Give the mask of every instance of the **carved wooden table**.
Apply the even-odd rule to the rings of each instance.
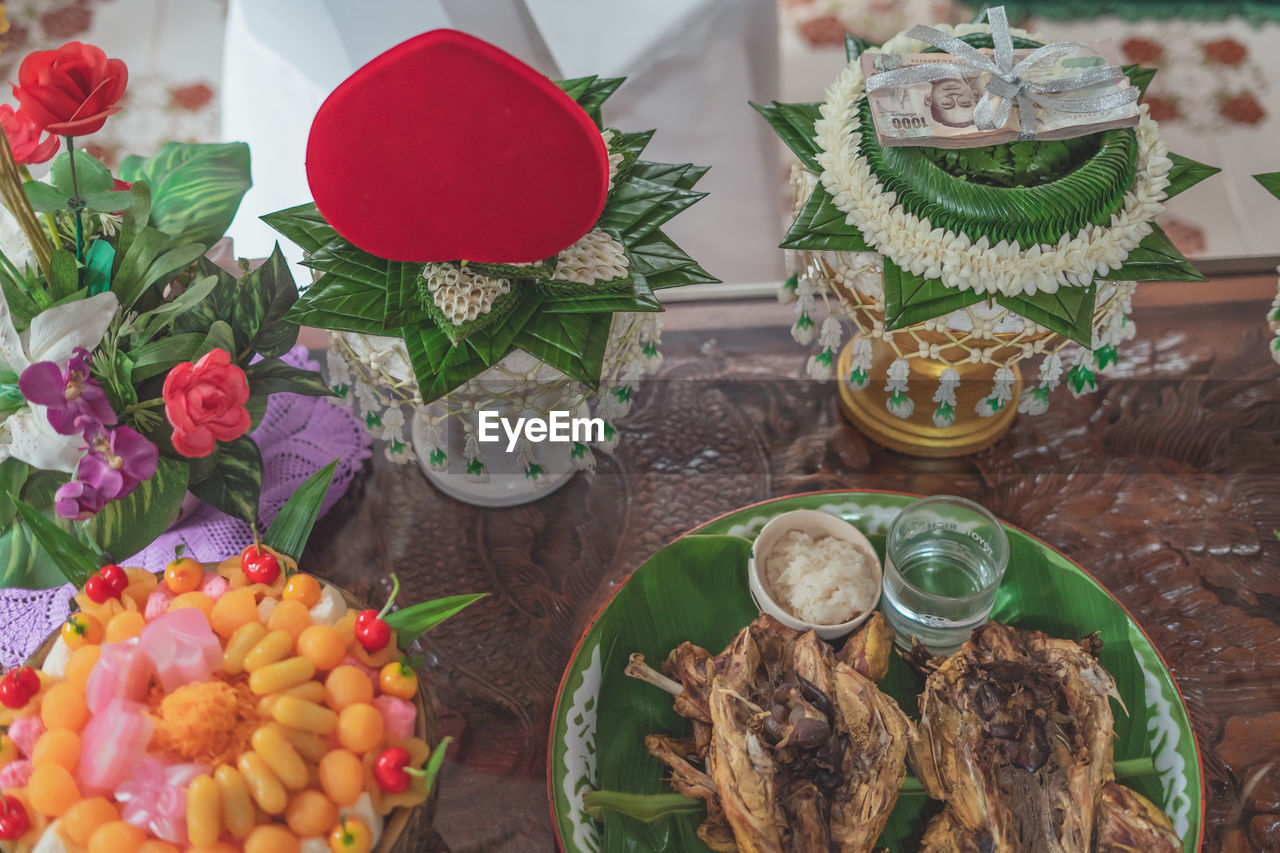
[[[598,469],[536,504],[496,511],[469,508],[433,491],[415,467],[395,467],[381,458],[322,524],[308,559],[360,595],[368,595],[370,579],[396,571],[405,583],[404,601],[482,590],[490,596],[428,636],[427,669],[441,706],[441,728],[459,739],[455,757],[446,767],[436,827],[452,850],[547,851],[555,848],[544,780],[547,735],[557,682],[582,629],[610,592],[656,549],[695,525],[754,501],[812,490],[869,488],[966,495],[1054,545],[1091,571],[1135,614],[1167,660],[1187,699],[1204,755],[1207,792],[1206,851],[1280,850],[1280,545],[1273,531],[1280,529],[1280,368],[1268,358],[1263,301],[1253,299],[1209,306],[1137,305],[1138,338],[1123,348],[1120,368],[1095,393],[1075,401],[1061,390],[1046,415],[1019,418],[1008,437],[979,455],[955,460],[916,460],[872,445],[840,419],[832,385],[799,379],[806,353],[788,337],[789,311],[767,301],[711,306],[677,306],[668,311],[660,377],[644,381],[615,456],[598,455]]]

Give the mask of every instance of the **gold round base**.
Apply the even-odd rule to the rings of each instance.
[[[977,403],[990,393],[996,367],[976,363],[954,367],[962,380],[957,388],[956,421],[951,427],[939,428],[933,424],[933,394],[945,365],[929,359],[910,358],[911,376],[908,393],[915,406],[909,418],[898,418],[887,410],[888,393],[884,391],[884,378],[893,357],[881,340],[873,342],[872,380],[861,390],[853,390],[847,379],[851,371],[853,339],[841,351],[837,364],[839,407],[844,417],[870,439],[893,450],[916,457],[945,458],[972,454],[991,446],[1008,432],[1016,415],[1016,404],[1022,389],[1021,375],[1015,364],[1011,402],[990,417],[981,417],[973,410]]]

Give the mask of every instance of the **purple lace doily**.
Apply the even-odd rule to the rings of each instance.
[[[371,453],[368,431],[352,412],[325,399],[291,394],[276,394],[270,398],[262,421],[251,435],[261,449],[264,463],[263,487],[259,508],[263,525],[268,525],[291,494],[307,478],[337,457],[340,461],[320,512],[327,512],[346,491],[352,478]],[[172,560],[176,545],[186,544],[186,555],[204,562],[216,562],[240,551],[253,541],[248,524],[199,503],[196,509],[163,534],[148,547],[122,564],[160,571]],[[26,659],[48,635],[68,617],[72,585],[45,590],[0,589],[0,665],[13,666]],[[317,370],[319,365],[308,357],[306,348],[298,345],[283,359],[294,366]]]

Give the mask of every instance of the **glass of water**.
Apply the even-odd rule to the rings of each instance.
[[[951,655],[968,639],[973,629],[989,621],[997,589],[1008,564],[1009,546],[1005,530],[990,512],[975,502],[955,496],[934,496],[911,503],[894,519],[887,537],[884,567],[884,610],[899,646],[910,650],[913,635],[933,654]]]

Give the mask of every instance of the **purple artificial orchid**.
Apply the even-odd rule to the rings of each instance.
[[[158,448],[132,428],[123,426],[107,431],[99,423],[92,423],[86,430],[87,452],[77,465],[76,478],[60,487],[55,494],[55,504],[59,517],[82,521],[97,514],[107,502],[125,497],[133,491],[139,483],[152,477],[158,467]]]
[[[59,435],[89,434],[95,424],[110,426],[117,423],[117,415],[112,409],[101,386],[90,376],[91,352],[81,347],[76,347],[64,371],[55,362],[45,361],[33,363],[22,372],[18,383],[21,393],[31,403],[47,407],[47,416],[50,424]]]

